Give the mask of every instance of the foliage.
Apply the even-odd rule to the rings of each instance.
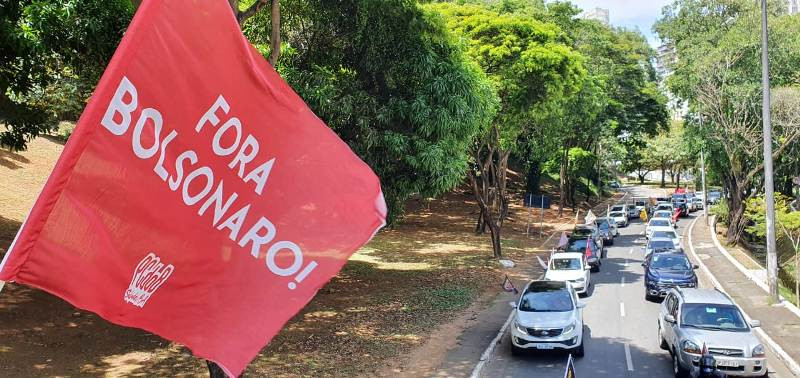
[[[749,199],[746,202],[744,217],[750,223],[746,230],[747,232],[757,237],[762,238],[766,237],[766,205],[764,195],[760,195]],[[791,199],[776,192],[775,199],[775,204],[776,220],[786,216],[789,211],[788,205]],[[788,221],[794,218],[789,216]]]
[[[710,213],[717,217],[717,221],[728,226],[730,221],[729,215],[730,216],[729,208],[727,199],[722,198],[717,204],[710,207]]]
[[[437,14],[422,9],[412,0],[353,0],[334,3],[321,0],[282,1],[285,51],[278,65],[279,72],[317,114],[365,160],[380,177],[392,221],[401,214],[404,202],[410,195],[437,196],[463,181],[469,158],[467,152],[472,141],[494,115],[496,97],[486,77],[478,67],[465,58],[461,47]],[[256,16],[245,25],[246,35],[260,45],[259,23],[269,20]]]
[[[0,146],[16,150],[24,149],[27,141],[43,132],[53,131],[60,116],[74,117],[82,108],[84,101],[89,96],[117,45],[132,15],[132,7],[129,0],[8,0],[0,2],[0,85],[0,121],[4,126],[4,130],[0,129]]]

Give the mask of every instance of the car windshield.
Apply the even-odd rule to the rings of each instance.
[[[650,226],[659,227],[666,227],[670,226],[669,221],[661,219],[655,219],[650,222]]]
[[[578,239],[580,240],[575,240],[571,242],[568,246],[566,250],[569,252],[583,252],[586,250],[587,244],[587,240],[585,239]]]
[[[585,228],[578,228],[573,231],[572,236],[579,237],[587,237],[591,235],[592,235],[593,231],[591,229]]]
[[[648,249],[672,249],[675,247],[673,242],[670,240],[651,240],[648,244]]]
[[[599,228],[602,230],[608,230],[609,228],[609,224],[605,221],[601,221],[603,222],[598,221]]]
[[[519,305],[519,310],[526,312],[565,312],[573,310],[573,305],[571,295],[565,288],[555,290],[532,292],[526,292],[523,296]]]
[[[677,238],[677,235],[672,231],[655,231],[652,236],[654,238],[668,238],[673,239]]]
[[[685,256],[664,256],[654,255],[651,261],[651,267],[655,269],[662,270],[673,270],[680,271],[691,270],[691,266],[688,260]]]
[[[555,270],[581,270],[581,264],[580,259],[576,258],[555,258],[551,260],[550,269]]]
[[[611,207],[611,208],[612,213],[614,211],[623,211],[624,207],[620,205],[616,206]]]
[[[671,215],[671,213],[667,211],[659,211],[654,214],[654,218],[669,218]]]
[[[625,215],[624,213],[620,212],[611,212],[609,215],[612,217],[624,217]]]
[[[684,326],[709,330],[740,331],[748,331],[748,327],[745,322],[739,310],[735,306],[720,304],[705,304],[687,303],[682,306],[681,317],[681,325]]]

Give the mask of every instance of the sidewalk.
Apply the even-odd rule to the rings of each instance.
[[[710,227],[705,224],[702,217],[698,217],[691,232],[691,239],[694,250],[700,260],[720,283],[722,287],[741,308],[748,315],[761,321],[761,328],[793,361],[800,361],[800,317],[782,305],[773,306],[769,304],[768,293],[735,266],[717,247],[712,238]],[[792,363],[785,361],[787,366],[791,367]],[[766,344],[765,346],[776,349]]]

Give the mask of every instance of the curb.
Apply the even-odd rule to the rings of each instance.
[[[729,251],[720,243],[714,231],[709,229],[713,241],[718,250],[740,271],[749,279],[766,292],[769,293],[769,289],[766,283],[757,278],[731,255]],[[800,309],[790,302],[786,300],[783,296],[779,296],[780,301],[779,305],[783,306],[800,318]],[[712,218],[712,224],[716,224],[716,216]],[[762,265],[753,260],[758,266]]]
[[[506,321],[482,354],[479,361],[470,374],[470,378],[479,378],[482,370],[491,358],[500,340],[507,330],[513,318],[514,312],[512,309]],[[555,231],[541,244],[544,245],[551,240],[554,235],[555,235],[560,231]],[[629,192],[627,192],[618,200],[620,201],[624,200],[628,196]],[[601,205],[597,204],[593,209]],[[569,223],[561,223],[565,225]],[[613,200],[613,197],[608,198]]]
[[[766,343],[779,359],[783,361],[792,373],[796,376],[800,376],[800,365],[782,349],[780,345],[776,342],[760,327],[752,328]],[[722,285],[711,272],[705,264],[696,253],[692,241],[692,230],[699,217],[693,220],[688,229],[688,242],[691,253],[702,269],[710,279],[716,288],[721,291],[731,299],[741,311],[748,322],[752,319],[727,292]]]

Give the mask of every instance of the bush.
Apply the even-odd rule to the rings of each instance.
[[[710,210],[711,214],[716,215],[717,221],[727,226],[729,223],[729,211],[728,204],[726,199],[721,199],[719,203],[711,207]]]

